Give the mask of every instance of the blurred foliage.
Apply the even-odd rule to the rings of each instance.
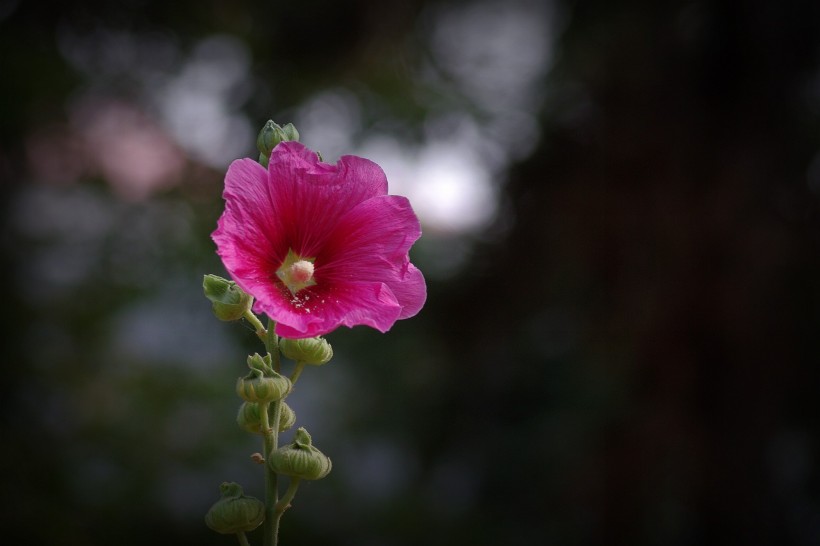
[[[168,148],[182,160],[172,183],[130,193],[114,183],[119,171],[86,165],[87,128],[106,107],[154,132],[153,120],[170,119],[165,99],[200,54],[223,60],[227,122],[295,121],[317,99],[334,115],[354,104],[359,109],[345,139],[300,130],[305,141],[331,146],[364,143],[370,134],[388,134],[408,150],[443,130],[432,122],[459,115],[479,127],[480,150],[496,160],[497,214],[492,222],[456,234],[428,225],[413,259],[428,274],[429,302],[421,314],[383,335],[362,328],[332,333],[335,361],[304,373],[291,405],[335,468],[322,483],[304,485],[283,522],[283,545],[526,544],[820,544],[820,492],[818,488],[820,360],[820,154],[820,4],[808,0],[732,2],[397,0],[270,2],[71,1],[57,5],[9,0],[0,3],[0,153],[4,365],[2,534],[13,544],[228,544],[233,540],[208,531],[202,520],[222,481],[236,481],[261,498],[261,475],[248,458],[259,442],[236,428],[233,384],[248,354],[261,348],[249,326],[217,322],[200,290],[203,273],[224,274],[208,237],[221,210],[222,168],[178,142]],[[534,93],[517,95],[510,74],[480,73],[484,56],[447,52],[470,25],[491,46],[505,20],[502,4],[544,24],[543,42],[528,34],[504,62],[538,61]],[[208,114],[200,92],[215,82],[205,79],[190,87],[177,107]],[[148,165],[134,147],[118,159]],[[254,156],[253,134],[238,145]],[[460,138],[443,131],[456,151]]]

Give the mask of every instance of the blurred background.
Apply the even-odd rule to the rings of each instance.
[[[305,143],[331,161],[350,152],[382,164],[394,192],[410,197],[425,229],[411,256],[428,278],[429,300],[422,312],[384,335],[359,327],[329,335],[337,356],[327,367],[306,370],[289,403],[335,466],[328,479],[303,485],[283,523],[282,545],[807,545],[820,542],[820,2],[636,0],[303,0],[299,2],[239,0],[65,0],[54,5],[28,0],[0,0],[0,221],[2,304],[2,536],[15,545],[236,544],[234,537],[213,534],[202,521],[222,481],[239,481],[250,495],[263,496],[260,469],[247,459],[260,442],[236,428],[234,381],[260,344],[246,324],[218,322],[200,291],[203,273],[225,274],[209,236],[220,213],[223,175],[232,159],[256,155],[255,134],[267,119],[295,123]]]

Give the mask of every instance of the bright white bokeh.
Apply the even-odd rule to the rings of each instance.
[[[423,124],[423,138],[411,141],[399,132],[367,129],[363,120],[369,104],[345,88],[326,89],[313,96],[298,109],[294,121],[307,145],[321,152],[326,161],[335,162],[342,153],[354,153],[375,161],[386,171],[391,193],[405,195],[410,199],[427,235],[455,236],[476,232],[488,226],[497,216],[505,172],[512,162],[525,158],[532,152],[540,136],[537,113],[543,100],[543,81],[551,62],[556,16],[543,2],[488,0],[482,2],[437,8],[419,31],[428,42],[432,58],[417,68],[419,85],[437,92],[417,94],[428,112]],[[461,97],[451,108],[443,108],[437,101],[436,94]]]
[[[357,150],[358,154],[376,161],[384,170],[388,178],[390,194],[408,196],[425,229],[434,233],[456,234],[481,228],[494,217],[496,209],[496,197],[497,187],[490,178],[490,174],[477,157],[468,143],[452,142],[429,142],[420,147],[410,147],[386,136],[377,136],[368,140]]]

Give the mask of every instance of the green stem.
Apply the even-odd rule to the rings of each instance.
[[[277,504],[276,509],[277,517],[280,517],[290,506],[299,486],[301,479],[293,477],[290,481],[288,488],[282,498]]]
[[[280,501],[276,504],[273,516],[273,526],[277,533],[280,521],[282,516],[287,509],[290,508],[292,499],[295,495],[301,480],[298,478],[291,478],[288,488]]]
[[[244,314],[244,318],[255,328],[257,336],[264,341],[267,334],[265,327],[262,323],[252,311],[248,309]]]
[[[245,532],[241,531],[237,533],[237,537],[241,546],[250,546],[246,535]]]
[[[304,361],[297,361],[296,365],[292,374],[290,378],[292,384],[295,384],[302,372],[306,364]]]
[[[277,515],[276,508],[278,501],[278,475],[265,463],[265,510],[264,533],[264,546],[276,546],[278,541],[278,527],[281,514]],[[268,410],[271,403],[260,403],[260,423],[264,436],[264,457],[267,462],[272,454],[278,447],[278,432],[282,401],[275,401],[272,419],[268,420]]]
[[[266,349],[271,356],[272,363],[274,370],[279,374],[281,370],[281,360],[279,350],[279,338],[275,333],[275,322],[269,319],[268,327],[263,340],[265,344]]]
[[[279,523],[282,513],[276,509],[279,503],[278,492],[278,475],[265,463],[265,517],[263,529],[263,546],[277,546]],[[278,447],[278,433],[281,414],[282,400],[273,402],[273,414],[270,420],[267,413],[271,403],[260,403],[260,422],[264,440],[264,460],[268,461],[271,455]],[[272,366],[276,372],[280,373],[281,363],[279,348],[279,339],[275,332],[275,321],[269,320],[267,330],[252,312],[248,311],[244,317],[256,328],[257,334],[262,340],[271,359]]]

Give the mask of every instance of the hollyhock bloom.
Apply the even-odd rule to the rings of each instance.
[[[409,260],[408,251],[421,234],[419,222],[406,198],[387,194],[387,179],[381,168],[371,161],[355,156],[343,156],[335,166],[321,162],[316,153],[297,142],[280,143],[271,154],[267,170],[251,158],[236,160],[230,165],[225,180],[225,209],[212,236],[224,264],[234,281],[255,299],[254,312],[264,313],[277,323],[276,334],[288,338],[304,338],[326,334],[341,326],[367,325],[384,333],[398,320],[411,317],[420,310],[426,300],[426,286],[422,274]]]

